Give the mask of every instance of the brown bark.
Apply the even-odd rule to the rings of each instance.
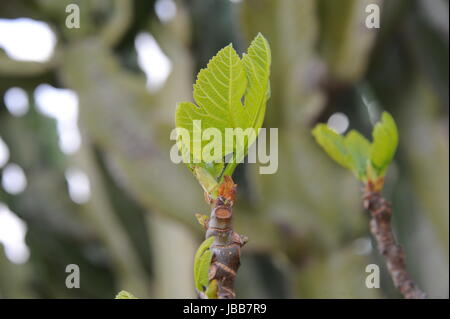
[[[407,299],[422,299],[426,298],[426,294],[417,286],[406,269],[405,255],[401,246],[397,244],[391,226],[391,217],[392,213],[390,203],[382,197],[380,191],[374,191],[371,187],[366,185],[364,193],[364,208],[368,210],[371,214],[370,229],[377,242],[379,251],[384,257],[386,261],[387,267],[395,286],[402,294]]]
[[[246,237],[240,235],[233,231],[232,224],[233,211],[232,208],[234,201],[235,186],[230,178],[226,178],[223,189],[219,193],[219,197],[213,201],[213,205],[211,215],[207,224],[206,238],[214,236],[215,240],[210,248],[213,252],[212,260],[209,272],[209,281],[216,280],[218,284],[217,295],[218,299],[230,299],[235,298],[234,283],[238,269],[240,265],[240,249],[247,241]]]

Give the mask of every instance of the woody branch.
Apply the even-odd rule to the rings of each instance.
[[[426,294],[420,289],[412,279],[406,268],[405,254],[401,246],[397,244],[391,226],[391,219],[392,213],[390,204],[381,194],[379,190],[374,190],[373,185],[369,182],[365,187],[363,196],[364,202],[364,208],[368,210],[371,214],[370,229],[377,242],[379,252],[383,255],[386,261],[387,267],[395,286],[402,294],[407,299],[422,299],[426,298]]]
[[[212,260],[209,271],[209,281],[218,280],[217,296],[220,299],[230,299],[235,298],[234,283],[240,263],[240,252],[241,248],[247,241],[246,237],[234,232],[232,225],[233,210],[232,209],[234,202],[236,187],[230,176],[226,176],[219,192],[219,196],[212,202],[212,211],[209,220],[205,223],[206,231],[205,238],[216,237],[210,248],[213,253]]]

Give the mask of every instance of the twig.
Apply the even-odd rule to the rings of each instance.
[[[387,267],[395,286],[402,294],[407,299],[425,299],[426,295],[415,283],[406,269],[405,255],[403,249],[396,242],[391,226],[391,217],[392,215],[390,203],[381,195],[380,191],[374,191],[369,182],[364,191],[364,208],[368,210],[371,214],[372,219],[370,223],[370,229],[377,242],[379,251],[384,257],[386,261]]]
[[[209,281],[217,280],[218,285],[217,292],[218,299],[230,299],[235,298],[234,283],[238,269],[240,265],[240,249],[247,241],[246,237],[240,235],[233,231],[232,224],[234,197],[236,186],[229,176],[225,176],[225,180],[219,192],[218,198],[213,201],[212,210],[209,220],[206,226],[206,238],[214,236],[215,240],[210,248],[213,252],[212,262],[209,271]],[[200,295],[201,298],[205,296]]]

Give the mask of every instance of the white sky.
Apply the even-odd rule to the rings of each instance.
[[[12,262],[18,264],[24,263],[28,260],[30,253],[25,241],[25,237],[27,230],[26,224],[3,203],[0,201],[0,244],[4,245],[6,257]]]
[[[9,163],[2,169],[2,186],[5,191],[10,194],[15,195],[22,193],[25,189],[27,185],[27,180],[25,174],[23,170],[19,165],[13,163]]]
[[[7,55],[13,59],[18,60],[42,62],[49,60],[53,53],[56,42],[56,37],[47,24],[43,22],[26,18],[19,18],[17,19],[0,19],[0,46],[5,50]]]
[[[35,89],[34,94],[38,111],[47,116],[53,118],[57,121],[57,127],[59,138],[59,145],[62,151],[66,154],[72,154],[78,150],[81,144],[81,135],[79,131],[77,123],[78,119],[78,97],[74,91],[67,89],[56,88],[48,84],[41,84]]]
[[[66,170],[65,176],[68,184],[70,198],[77,204],[84,204],[89,200],[91,191],[90,190],[90,184],[88,176],[81,170],[77,168],[70,168]]]
[[[8,162],[9,158],[9,149],[8,147],[1,137],[0,138],[0,169]]]
[[[347,116],[343,113],[339,112],[335,112],[337,113],[332,114],[328,120],[327,122],[327,126],[337,132],[337,133],[342,134],[348,129],[349,125],[349,120]]]
[[[22,116],[26,114],[29,108],[29,102],[28,97],[26,91],[21,88],[17,87],[12,87],[5,92],[4,98],[4,102],[9,112],[13,115],[17,117]]]
[[[157,0],[155,3],[155,10],[158,17],[162,22],[167,22],[171,20],[175,17],[177,9],[175,2],[172,0]]]
[[[153,36],[148,33],[139,33],[135,40],[135,45],[138,57],[138,63],[139,65],[146,75],[147,79],[147,88],[152,92],[156,91],[163,86],[171,71],[172,65],[170,60],[161,49]]]

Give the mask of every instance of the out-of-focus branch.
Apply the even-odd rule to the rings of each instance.
[[[46,72],[50,70],[55,66],[56,62],[53,60],[46,62],[40,63],[42,62],[17,61],[10,58],[2,52],[0,52],[0,74],[8,76],[33,76],[41,74]]]
[[[152,258],[154,278],[152,296],[156,298],[195,298],[192,279],[192,269],[179,265],[190,265],[196,248],[193,234],[183,225],[158,214],[149,214],[146,218],[150,236],[149,240],[152,246],[152,254],[156,257]]]
[[[92,191],[92,196],[90,201],[83,206],[82,212],[85,219],[96,231],[99,237],[111,253],[111,257],[118,280],[118,287],[126,289],[143,298],[149,297],[150,286],[149,281],[142,266],[139,261],[137,253],[124,229],[115,215],[105,190],[104,180],[100,174],[99,170],[90,146],[88,137],[84,134],[83,141],[83,145],[80,150],[73,158],[74,164],[84,169],[90,178],[90,184]]]
[[[114,6],[113,15],[106,24],[102,30],[100,34],[101,41],[108,47],[113,47],[118,43],[125,33],[127,29],[130,24],[132,17],[132,12],[133,2],[126,0],[114,0]]]

